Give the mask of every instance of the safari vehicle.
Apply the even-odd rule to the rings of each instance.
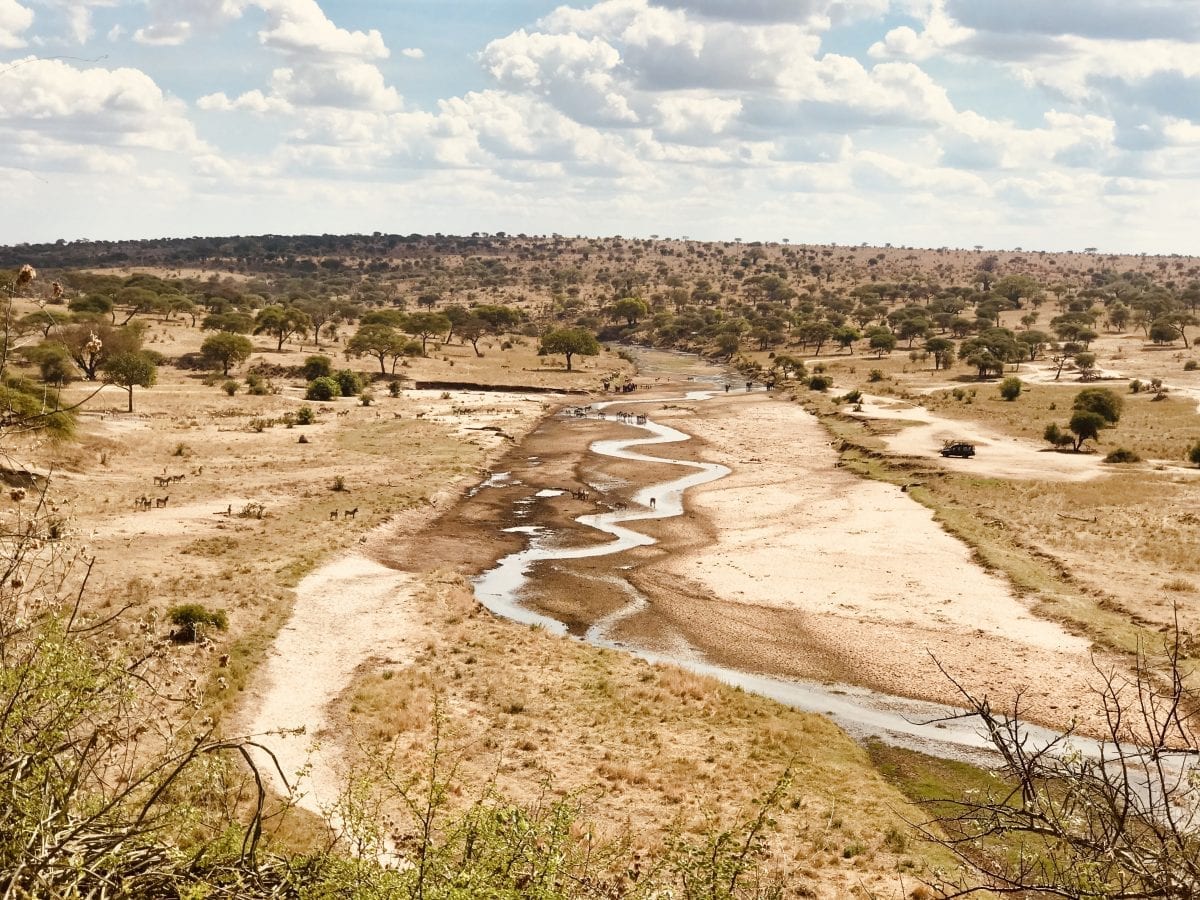
[[[970,458],[974,456],[976,451],[975,444],[967,440],[957,439],[952,439],[945,442],[939,453],[944,457],[949,457]]]

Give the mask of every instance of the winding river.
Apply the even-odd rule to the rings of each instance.
[[[890,744],[948,758],[982,761],[991,746],[973,718],[963,717],[963,710],[878,692],[847,684],[828,684],[779,678],[717,665],[707,661],[697,649],[685,645],[667,654],[613,640],[608,636],[618,622],[644,609],[650,600],[620,578],[629,603],[590,626],[582,639],[596,646],[622,650],[651,662],[669,663],[806,711],[827,715],[845,731],[858,739],[877,738]],[[581,516],[577,521],[613,537],[609,542],[578,547],[551,545],[554,536],[538,525],[519,526],[508,530],[529,535],[528,546],[501,559],[495,567],[475,579],[475,594],[479,602],[498,615],[566,635],[566,624],[522,604],[521,595],[536,562],[612,555],[656,540],[630,526],[639,521],[675,517],[683,513],[683,494],[689,488],[722,478],[730,472],[724,465],[658,457],[641,452],[638,448],[690,440],[688,434],[649,419],[642,424],[628,424],[646,434],[623,439],[595,441],[589,448],[592,453],[618,459],[677,466],[688,471],[680,477],[643,488],[633,495],[630,509]],[[702,401],[716,394],[715,390],[691,391],[680,397],[637,401],[621,400],[595,405],[599,411],[619,403],[623,409],[636,403],[662,404],[665,400]],[[1031,726],[1027,729],[1033,740],[1050,741],[1056,732]]]

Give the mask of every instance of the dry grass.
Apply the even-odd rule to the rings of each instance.
[[[857,883],[888,896],[900,896],[898,872],[912,872],[947,860],[911,840],[903,818],[919,814],[874,771],[864,751],[823,718],[790,709],[674,667],[654,665],[498,619],[476,608],[468,586],[456,575],[432,575],[412,614],[432,626],[433,636],[407,665],[382,664],[361,673],[339,709],[359,740],[397,748],[400,771],[420,770],[432,736],[432,708],[440,704],[462,784],[455,803],[468,804],[492,780],[504,794],[534,801],[550,785],[554,795],[581,791],[588,799],[589,815],[611,834],[630,826],[637,846],[652,852],[675,828],[695,837],[717,817],[726,822],[748,810],[790,765],[796,779],[770,835],[774,865],[791,874],[797,888],[822,897],[847,896]]]
[[[1025,481],[954,474],[922,460],[888,458],[879,437],[904,426],[896,421],[860,423],[837,416],[835,399],[800,391],[800,399],[821,416],[830,432],[854,447],[844,457],[846,464],[865,475],[897,483],[922,482],[910,496],[931,507],[944,526],[973,547],[980,562],[1005,574],[1017,589],[1034,598],[1037,610],[1108,647],[1132,652],[1141,641],[1157,647],[1160,633],[1172,628],[1177,611],[1186,638],[1200,632],[1200,608],[1193,599],[1200,558],[1200,481],[1183,462],[1187,450],[1200,436],[1200,418],[1195,397],[1176,389],[1157,402],[1149,392],[1129,394],[1125,380],[1088,385],[1067,382],[1060,384],[1027,383],[1019,398],[1011,403],[1000,399],[997,380],[979,382],[960,368],[937,374],[895,354],[894,358],[867,362],[842,359],[825,361],[837,379],[837,395],[854,388],[919,404],[939,416],[982,425],[1043,447],[1042,432],[1050,421],[1065,427],[1075,395],[1086,386],[1108,387],[1124,398],[1123,414],[1115,427],[1102,431],[1100,445],[1086,445],[1103,453],[1120,446],[1139,454],[1146,463],[1106,467],[1106,477],[1086,482]],[[1125,370],[1143,379],[1182,376],[1162,367],[1180,362],[1171,355],[1141,349],[1140,342],[1108,336],[1096,344],[1102,365]],[[884,381],[868,381],[870,368],[882,369]]]

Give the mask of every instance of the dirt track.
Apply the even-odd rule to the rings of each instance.
[[[868,420],[901,421],[915,423],[884,439],[887,451],[900,455],[920,456],[949,469],[993,477],[1055,481],[1083,481],[1105,475],[1100,456],[1052,452],[1045,447],[1004,435],[980,425],[940,417],[921,407],[884,398],[864,396],[860,409],[848,409],[846,414]],[[979,451],[972,459],[944,458],[936,454],[944,440],[962,438],[976,443]]]

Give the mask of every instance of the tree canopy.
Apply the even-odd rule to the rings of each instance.
[[[133,387],[138,386],[149,388],[155,384],[157,376],[157,366],[147,353],[135,351],[133,352],[123,352],[112,356],[105,361],[103,368],[105,382],[124,387],[128,394],[128,411],[133,413]]]
[[[539,355],[564,355],[566,359],[566,371],[572,371],[572,359],[574,355],[594,356],[600,353],[600,345],[594,334],[584,328],[575,327],[556,329],[548,332],[541,338],[538,351]]]
[[[253,343],[245,335],[222,331],[206,337],[201,346],[201,352],[206,360],[213,364],[220,366],[224,375],[228,375],[230,368],[239,365],[247,360],[253,352]]]

